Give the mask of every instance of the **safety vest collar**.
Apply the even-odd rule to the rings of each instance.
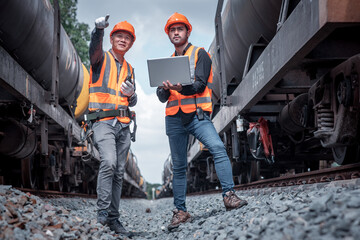
[[[90,93],[93,89],[93,92],[107,92],[112,94],[116,94],[117,89],[113,88],[110,87],[112,86],[116,86],[113,84],[109,84],[110,79],[111,77],[116,76],[116,78],[117,82],[121,81],[122,79],[126,80],[130,80],[132,79],[132,75],[133,73],[131,65],[124,59],[122,65],[127,67],[126,68],[122,67],[121,68],[120,73],[116,71],[116,75],[111,75],[115,74],[111,68],[113,67],[117,70],[117,69],[115,59],[111,53],[109,52],[105,52],[104,60],[102,69],[100,74],[99,81],[95,84],[91,84],[90,87]],[[115,93],[110,91],[113,90],[115,91]]]

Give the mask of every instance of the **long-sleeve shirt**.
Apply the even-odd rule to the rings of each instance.
[[[203,92],[206,88],[208,79],[210,74],[212,61],[207,53],[204,49],[200,49],[198,53],[198,58],[196,63],[195,74],[195,81],[193,84],[187,85],[182,86],[182,90],[178,93],[188,96]],[[170,96],[170,90],[166,90],[158,86],[157,91],[157,95],[160,101],[164,103],[167,101]],[[189,123],[194,116],[195,112],[189,113],[185,113],[180,109],[174,116],[180,116],[182,120],[183,124]],[[185,53],[191,45],[190,42],[183,51],[183,56]],[[175,50],[175,56],[179,56],[178,55]]]
[[[90,56],[90,62],[92,69],[93,74],[92,81],[95,82],[99,79],[100,74],[102,65],[104,60],[105,54],[102,47],[103,43],[104,30],[95,28],[92,32],[91,35],[91,39],[89,52]],[[135,93],[130,97],[128,97],[129,105],[129,107],[132,107],[136,105],[137,101],[137,94]],[[114,57],[116,64],[117,68],[117,72],[119,76],[119,74],[121,70],[122,64]],[[135,82],[135,77],[133,83],[136,90]]]

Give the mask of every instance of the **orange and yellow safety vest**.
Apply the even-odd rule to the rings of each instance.
[[[196,111],[196,106],[201,107],[205,111],[212,112],[212,105],[211,98],[212,92],[211,87],[213,78],[212,67],[207,83],[205,90],[201,93],[196,94],[187,96],[181,94],[177,91],[173,90],[170,90],[170,96],[167,103],[166,108],[166,115],[174,115],[181,109],[185,113],[190,113]],[[184,55],[189,56],[190,64],[190,70],[192,81],[196,81],[195,77],[195,73],[196,65],[198,57],[198,51],[202,48],[196,47],[192,45],[188,49]],[[174,53],[172,56],[175,57]]]
[[[134,77],[132,66],[124,60],[122,65],[121,70],[118,77],[118,70],[116,64],[115,59],[110,52],[105,52],[104,60],[101,69],[100,75],[98,80],[93,83],[92,79],[93,75],[91,67],[90,70],[89,97],[89,111],[94,111],[101,110],[106,111],[120,109],[127,109],[129,104],[128,97],[122,94],[120,90],[122,84],[127,78],[131,78],[134,82],[133,75]],[[130,117],[117,117],[118,120],[123,123],[130,123]],[[100,120],[107,120],[112,119],[115,117],[107,117]]]

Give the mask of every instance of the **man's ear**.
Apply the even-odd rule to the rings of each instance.
[[[110,40],[111,46],[113,43],[113,35],[112,37],[111,35]]]
[[[191,32],[187,30],[187,33],[186,34],[188,38],[189,38],[189,37],[191,33]]]

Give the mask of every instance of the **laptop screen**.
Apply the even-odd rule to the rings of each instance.
[[[150,86],[153,87],[163,86],[163,82],[166,82],[167,80],[174,85],[179,83],[183,85],[192,84],[190,73],[190,69],[189,58],[188,56],[178,56],[176,57],[171,57],[152,59],[147,60],[149,76]]]

